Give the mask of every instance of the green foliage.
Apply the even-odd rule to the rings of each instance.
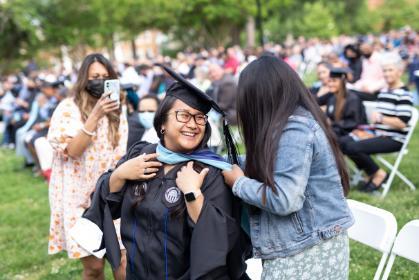
[[[404,26],[409,25],[415,30],[419,30],[419,1],[415,0],[386,0],[381,7],[378,8],[378,14],[381,19],[381,28],[386,31],[392,29],[400,28]]]
[[[334,18],[337,27],[340,33],[345,34],[363,34],[370,33],[378,19],[373,11],[369,11],[367,5],[367,1],[363,0],[349,0],[345,1],[334,0],[330,1],[322,1],[328,7],[332,14]]]
[[[324,39],[329,38],[338,34],[338,29],[332,13],[331,12],[328,7],[321,2],[307,2],[298,8],[290,5],[287,9],[291,15],[280,17],[271,16],[266,25],[266,26],[269,31],[270,38],[278,41],[284,38],[288,34],[292,34],[296,36],[318,37]]]
[[[222,0],[218,1],[206,0],[184,0],[174,13],[177,20],[177,24],[172,26],[169,30],[174,34],[174,38],[178,39],[185,47],[197,48],[208,47],[216,47],[222,45],[239,43],[240,39],[240,33],[244,28],[247,18],[253,11],[253,0]]]
[[[303,16],[300,23],[295,27],[296,31],[296,35],[303,35],[309,37],[318,37],[323,39],[331,37],[337,35],[338,30],[333,17],[329,9],[320,2],[314,3],[305,3],[302,10]]]
[[[308,37],[329,38],[338,34],[363,34],[375,31],[374,26],[377,25],[378,18],[377,14],[368,10],[366,0],[350,0],[346,1],[334,0],[325,0],[313,1],[305,0],[301,1],[281,0],[275,0],[273,1],[265,1],[263,8],[263,13],[265,21],[265,26],[268,31],[269,38],[278,41],[283,40],[287,34],[292,34],[296,36],[302,35]]]
[[[93,0],[89,1],[45,0],[12,0],[0,2],[0,60],[0,73],[28,57],[33,57],[40,50],[59,53],[60,47],[64,45],[68,47],[71,56],[79,60],[87,47],[106,47],[112,56],[115,40],[132,40],[142,31],[152,28],[158,29],[169,35],[172,41],[178,42],[177,47],[183,49],[195,49],[230,45],[242,43],[246,23],[249,17],[256,17],[256,23],[261,25],[268,40],[281,41],[289,34],[327,38],[339,34],[363,34],[402,27],[407,24],[419,30],[419,0],[386,0],[376,11],[368,11],[367,0],[300,0],[187,0],[178,1],[158,0]]]
[[[34,52],[40,39],[40,35],[37,31],[36,26],[39,22],[36,17],[32,7],[26,7],[24,1],[18,0],[20,1],[8,2],[0,2],[0,73],[4,71],[11,63],[16,64],[16,58],[23,58],[31,56]]]

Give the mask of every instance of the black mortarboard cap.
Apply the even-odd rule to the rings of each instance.
[[[211,101],[207,100],[208,97],[204,92],[202,97],[201,92],[191,88],[179,82],[174,82],[166,91],[166,95],[173,96],[182,101],[193,108],[202,112],[206,114],[210,111],[212,106]]]
[[[175,97],[179,99],[195,109],[207,114],[212,108],[224,116],[225,114],[214,100],[210,97],[204,92],[195,86],[190,82],[170,68],[162,64],[157,63],[156,65],[163,68],[175,81],[166,91],[166,95]]]
[[[331,68],[330,71],[329,77],[334,78],[346,78],[348,74],[348,69],[344,68],[339,68],[335,67],[337,68]]]
[[[207,114],[212,108],[223,116],[223,132],[225,139],[227,149],[230,162],[234,163],[238,163],[237,156],[236,147],[230,132],[225,113],[218,105],[213,99],[204,92],[170,68],[160,63],[156,63],[155,65],[163,68],[175,81],[166,91],[166,96],[172,96],[182,101],[193,108]]]

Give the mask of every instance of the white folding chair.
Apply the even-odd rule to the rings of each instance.
[[[376,110],[378,103],[374,101],[363,101],[362,103],[365,109],[366,117],[367,117],[367,121],[368,123],[372,123],[372,113]]]
[[[395,153],[397,155],[394,164],[392,164],[386,160],[383,156],[385,154],[380,154],[376,155],[377,160],[381,162],[384,166],[390,170],[389,176],[386,182],[382,185],[383,191],[381,197],[384,198],[387,194],[396,175],[404,182],[408,185],[411,190],[415,190],[416,188],[414,184],[405,176],[398,170],[400,164],[404,155],[408,153],[407,147],[414,132],[418,119],[418,110],[412,106],[412,115],[408,125],[409,129],[402,147],[399,152]],[[377,103],[372,101],[364,101],[363,104],[365,108],[366,113],[368,122],[370,122],[372,112],[376,110]],[[351,185],[355,185],[362,179],[362,175],[360,171],[353,165],[349,165],[354,174],[351,179]]]
[[[392,245],[397,233],[397,222],[393,214],[385,210],[357,201],[348,199],[347,201],[350,209],[355,217],[355,224],[347,231],[350,238],[361,243],[377,250],[383,253],[374,277],[374,280],[378,280],[384,268],[387,258],[390,253]]]
[[[257,259],[251,258],[246,261],[247,267],[246,274],[253,280],[260,280],[261,278],[262,271],[263,269],[261,259]]]
[[[393,265],[396,255],[403,257],[407,259],[415,262],[419,264],[419,220],[414,220],[409,222],[401,229],[396,238],[386,268],[382,279],[387,280]]]
[[[388,180],[383,184],[383,188],[382,197],[384,198],[387,194],[396,175],[404,182],[409,186],[411,190],[415,190],[416,188],[414,184],[401,173],[398,169],[404,155],[408,154],[408,150],[407,148],[411,138],[414,132],[418,119],[418,110],[412,106],[412,114],[411,118],[409,122],[409,130],[407,134],[404,142],[400,151],[398,152],[396,160],[393,165],[383,158],[382,155],[378,155],[377,158],[380,162],[390,170],[391,170]]]

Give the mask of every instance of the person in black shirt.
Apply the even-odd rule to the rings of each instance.
[[[364,108],[361,101],[357,95],[349,91],[347,91],[345,86],[347,75],[346,69],[340,68],[332,68],[330,71],[330,75],[328,83],[329,92],[333,95],[326,100],[326,114],[331,123],[333,130],[338,138],[348,134],[359,125],[366,123],[366,117]]]
[[[362,70],[362,60],[360,51],[358,46],[353,44],[348,44],[350,45],[345,46],[344,51],[344,53],[343,51],[345,57],[348,61],[348,66],[351,71],[351,74],[348,80],[351,84],[359,80],[361,76]]]

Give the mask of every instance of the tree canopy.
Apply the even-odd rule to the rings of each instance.
[[[2,63],[9,63],[15,60],[32,56],[40,50],[59,50],[62,45],[71,50],[87,47],[106,47],[112,55],[115,40],[132,40],[141,32],[151,28],[160,30],[179,43],[182,48],[216,47],[222,45],[240,44],[248,18],[255,16],[260,35],[265,40],[280,41],[288,35],[327,38],[339,34],[358,34],[373,33],[401,27],[407,24],[416,30],[419,30],[419,2],[415,0],[385,0],[382,5],[372,11],[368,10],[366,0],[300,0],[184,0],[180,1],[158,0],[92,0],[88,1],[46,0],[10,0],[0,2],[0,58]]]

